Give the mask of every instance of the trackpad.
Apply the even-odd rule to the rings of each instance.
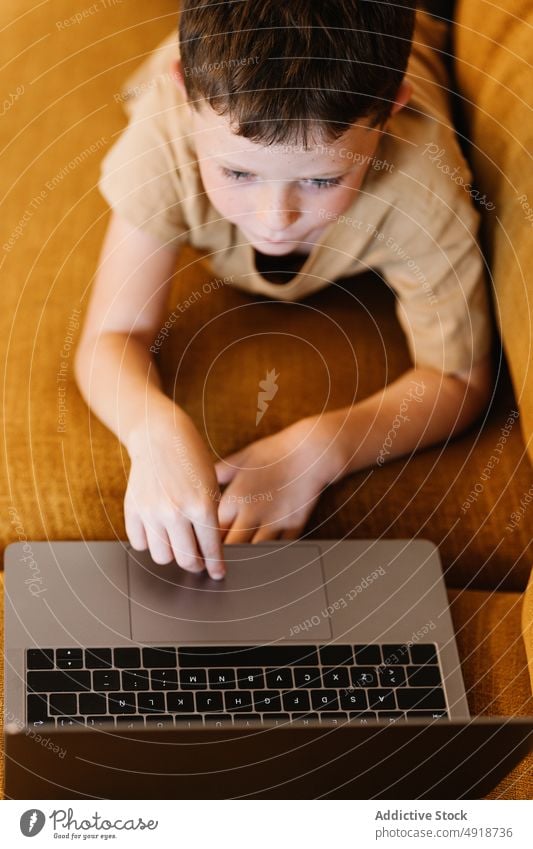
[[[165,566],[155,564],[147,552],[129,551],[128,560],[132,638],[142,643],[202,641],[270,641],[285,639],[305,640],[306,631],[301,629],[302,623],[314,617],[312,631],[313,639],[326,640],[331,638],[329,619],[324,613],[327,603],[324,587],[324,578],[319,547],[313,544],[284,542],[277,545],[260,544],[224,545],[226,577],[220,581],[210,578],[206,571],[196,574],[185,571],[174,562]]]

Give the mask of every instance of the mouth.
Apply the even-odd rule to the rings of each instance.
[[[252,233],[254,240],[265,242],[269,244],[278,244],[291,243],[295,241],[294,237],[276,237],[274,238],[263,235],[263,237]]]

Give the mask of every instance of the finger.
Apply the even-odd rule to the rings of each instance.
[[[237,516],[234,523],[229,530],[225,538],[225,544],[231,544],[248,542],[251,540],[258,528],[258,524],[255,524],[241,512]]]
[[[222,534],[218,523],[218,519],[216,511],[214,511],[211,518],[203,522],[196,521],[194,525],[194,530],[199,549],[204,559],[207,570],[209,574],[212,578],[219,579],[223,578],[226,573],[222,543]]]
[[[171,562],[174,558],[173,554],[167,534],[163,527],[151,522],[147,521],[144,524],[145,532],[147,537],[148,545],[152,559],[159,565],[165,565]]]
[[[227,496],[223,495],[219,503],[218,510],[218,521],[222,536],[222,541],[224,541],[225,536],[236,519],[237,513],[237,504],[229,501]]]
[[[279,539],[295,540],[299,538],[303,532],[303,528],[297,527],[299,528],[284,528],[280,535]]]
[[[202,557],[199,551],[196,538],[191,523],[187,520],[180,523],[174,524],[167,528],[167,532],[169,540],[175,559],[179,566],[188,571],[197,573],[205,570],[205,565]]]
[[[259,528],[251,540],[254,544],[258,542],[270,540],[278,540],[280,533],[280,528],[273,523],[271,523],[266,525]]]
[[[125,524],[126,534],[131,545],[135,550],[142,551],[148,549],[148,543],[143,523],[139,515],[127,509],[125,511]]]
[[[220,460],[215,465],[215,471],[218,483],[221,485],[229,483],[240,469],[236,463],[230,464],[230,458],[226,458],[226,460]]]

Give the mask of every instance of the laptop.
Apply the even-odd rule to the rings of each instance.
[[[471,720],[437,547],[425,539],[280,541],[224,546],[227,574],[222,581],[183,570],[175,562],[162,567],[124,542],[30,542],[8,545],[5,558],[5,709],[6,793],[8,798],[216,798],[292,797],[402,798],[459,798],[486,792],[531,750],[532,721],[525,719]]]

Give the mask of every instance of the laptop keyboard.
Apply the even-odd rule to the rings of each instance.
[[[390,723],[420,718],[448,719],[436,644],[322,645],[211,646],[28,649],[26,653],[27,697],[27,726],[38,727],[45,725],[137,728],[179,726],[245,727],[286,724],[336,726],[347,723],[365,724],[384,719]]]

